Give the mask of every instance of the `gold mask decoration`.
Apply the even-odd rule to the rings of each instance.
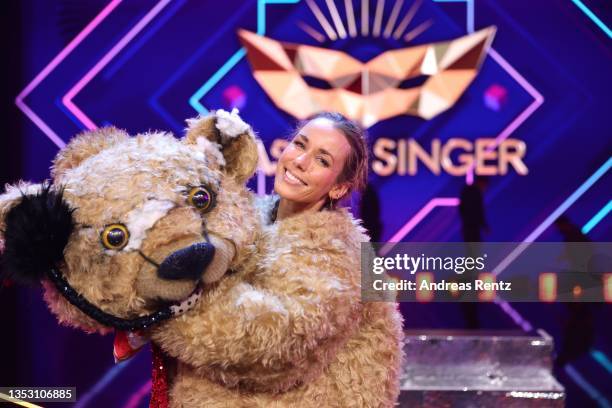
[[[475,77],[495,34],[495,27],[489,27],[453,40],[386,51],[364,63],[341,51],[306,45],[280,42],[245,30],[239,30],[238,35],[246,51],[255,79],[279,108],[299,119],[304,119],[320,111],[336,111],[360,123],[367,128],[382,120],[403,114],[414,115],[426,119],[430,119],[453,106]],[[307,81],[316,83],[319,87],[309,85]]]

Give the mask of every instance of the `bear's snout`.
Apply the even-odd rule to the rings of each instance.
[[[171,280],[185,279],[196,280],[200,279],[204,271],[213,259],[216,250],[212,244],[205,242],[200,242],[176,251],[169,255],[162,263],[158,269],[157,273],[160,278]]]

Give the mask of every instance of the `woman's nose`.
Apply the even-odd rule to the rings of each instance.
[[[294,162],[296,166],[297,167],[301,170],[305,171],[308,167],[309,159],[308,155],[306,153],[302,153],[294,159]]]

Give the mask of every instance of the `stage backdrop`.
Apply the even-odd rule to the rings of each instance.
[[[263,141],[260,170],[249,186],[262,193],[271,191],[275,158],[297,120],[320,109],[336,109],[367,126],[372,153],[369,197],[379,200],[380,241],[458,241],[461,235],[457,206],[462,187],[476,175],[489,175],[489,189],[483,194],[490,231],[486,241],[561,240],[551,223],[564,213],[593,240],[610,240],[611,234],[612,149],[610,126],[611,8],[607,1],[420,0],[312,0],[190,1],[186,0],[38,1],[22,1],[23,87],[16,100],[24,122],[24,139],[24,179],[46,179],[51,159],[68,140],[82,130],[111,124],[135,133],[158,128],[182,135],[186,119],[213,109],[237,107]],[[38,384],[48,382],[48,369],[63,371],[60,359],[68,358],[67,370],[79,370],[80,358],[49,357],[53,349],[70,356],[66,339],[82,354],[81,343],[106,350],[91,359],[106,368],[110,354],[108,343],[64,331],[43,350],[35,344],[27,344],[33,379]],[[537,306],[517,305],[518,315],[511,318],[499,310],[490,314],[484,325],[498,328],[547,326],[554,335],[562,329],[546,319],[550,311]],[[22,333],[33,339],[43,329],[57,333],[52,317],[46,315],[36,293],[21,294],[25,306]],[[427,319],[413,326],[452,327],[460,317],[426,313]],[[611,369],[591,358],[586,364],[587,377],[596,384]],[[93,368],[78,379],[90,389],[101,381]],[[566,385],[580,398],[595,398],[569,378]],[[146,377],[127,389],[124,400],[146,384]],[[66,373],[58,375],[63,386],[80,377]],[[597,352],[607,347],[600,338]]]

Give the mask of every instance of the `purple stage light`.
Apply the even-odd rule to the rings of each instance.
[[[227,109],[231,109],[236,108],[240,110],[246,105],[247,97],[244,91],[237,85],[232,85],[224,90],[222,94],[224,104]]]
[[[487,107],[496,112],[500,111],[502,107],[506,104],[508,97],[508,92],[506,88],[498,84],[493,84],[487,88],[484,94],[484,102]]]

